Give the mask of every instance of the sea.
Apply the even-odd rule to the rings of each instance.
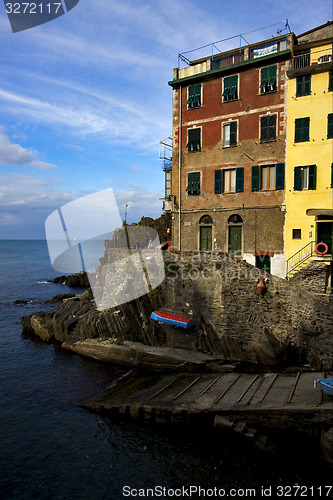
[[[235,438],[212,434],[207,429],[185,430],[172,430],[161,427],[153,428],[98,415],[78,407],[80,401],[106,390],[126,374],[126,370],[86,358],[63,349],[58,343],[47,343],[22,333],[20,318],[33,312],[50,310],[56,306],[43,303],[58,294],[74,292],[64,285],[49,282],[59,274],[51,267],[46,241],[1,240],[0,245],[0,477],[0,496],[1,500],[18,499],[63,499],[116,500],[126,498],[273,498],[296,497],[295,493],[307,492],[306,498],[332,498],[332,490],[320,489],[331,484],[332,471],[311,448],[301,453],[296,449],[290,449],[287,457],[274,456],[260,451]],[[73,291],[82,294],[82,289]]]

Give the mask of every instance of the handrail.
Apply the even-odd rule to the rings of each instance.
[[[316,241],[311,241],[306,245],[298,251],[286,261],[286,278],[288,278],[288,274],[289,274],[296,268],[308,259],[315,253]]]

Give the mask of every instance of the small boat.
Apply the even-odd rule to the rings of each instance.
[[[167,312],[157,311],[153,311],[151,314],[150,318],[154,320],[175,326],[181,327],[187,329],[195,325],[195,323],[193,319],[177,314]]]
[[[332,396],[333,396],[333,378],[326,378],[324,379],[318,379],[317,382],[319,382],[321,387],[325,394]]]

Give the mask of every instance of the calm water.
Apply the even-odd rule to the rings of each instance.
[[[89,360],[63,350],[57,345],[44,343],[22,335],[20,317],[35,311],[50,309],[41,303],[59,293],[73,292],[65,286],[46,283],[57,275],[50,265],[46,244],[42,241],[0,241],[0,395],[0,499],[123,499],[122,488],[126,485],[136,488],[152,488],[156,486],[171,488],[194,485],[204,488],[255,488],[259,499],[261,486],[294,484],[307,485],[324,485],[330,482],[330,471],[309,452],[304,460],[280,461],[258,453],[238,443],[213,439],[201,432],[195,436],[171,434],[162,429],[149,430],[130,424],[114,422],[78,408],[75,403],[110,386],[123,372],[113,367]],[[26,300],[29,304],[15,305],[14,300]],[[235,498],[245,498],[241,491]]]

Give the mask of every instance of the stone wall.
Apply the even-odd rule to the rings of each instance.
[[[259,295],[257,287],[261,272],[255,267],[221,253],[188,252],[180,254],[164,252],[166,277],[160,286],[140,298],[103,311],[97,311],[91,292],[87,291],[82,296],[66,299],[55,311],[31,315],[22,319],[25,330],[34,332],[46,340],[55,339],[69,344],[89,338],[109,339],[119,345],[128,340],[151,346],[164,346],[201,352],[233,362],[256,363],[275,366],[309,362],[313,368],[331,370],[333,366],[332,358],[333,304],[321,300],[306,290],[285,280],[266,274],[266,293]],[[153,310],[169,311],[192,317],[197,324],[188,330],[160,324],[151,320],[150,315]]]

